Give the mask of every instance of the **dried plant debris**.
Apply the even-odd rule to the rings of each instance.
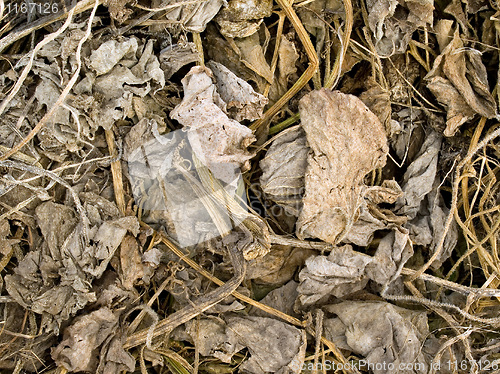
[[[418,28],[433,24],[433,18],[434,2],[430,0],[407,1],[369,0],[366,5],[368,13],[367,23],[374,36],[376,49],[377,53],[384,57],[388,57],[394,54],[402,53],[406,50],[413,33]]]
[[[65,329],[63,339],[59,345],[53,350],[52,356],[57,364],[69,371],[80,372],[80,371],[100,373],[119,373],[124,370],[133,371],[135,367],[135,359],[123,349],[123,344],[120,340],[120,336],[117,332],[119,325],[119,313],[115,313],[108,308],[102,308],[98,310],[76,319],[72,325]]]
[[[302,199],[305,187],[305,175],[309,150],[306,144],[306,139],[305,134],[301,127],[294,128],[282,133],[274,140],[266,153],[266,156],[259,162],[263,173],[260,179],[261,187],[267,198],[284,207],[286,211],[295,216],[298,216],[302,206]]]
[[[243,317],[230,315],[222,321],[218,319],[203,319],[198,322],[194,321],[190,323],[186,331],[199,349],[201,355],[218,357],[222,362],[229,363],[233,355],[246,348],[251,356],[242,365],[239,370],[244,373],[253,373],[257,374],[269,372],[282,373],[300,373],[305,355],[306,341],[304,333],[295,327],[274,319],[262,317]]]
[[[223,65],[214,61],[210,61],[207,65],[211,70],[216,80],[217,91],[224,102],[226,102],[226,110],[231,118],[237,121],[248,120],[256,120],[262,116],[264,107],[268,102],[267,98],[262,95],[255,92],[250,84],[238,77]]]
[[[182,80],[184,87],[184,99],[171,113],[171,118],[178,121],[187,128],[188,137],[196,155],[205,165],[209,166],[216,177],[223,180],[227,180],[221,171],[217,172],[217,164],[226,163],[248,168],[248,161],[253,155],[246,149],[255,139],[252,133],[248,128],[229,118],[225,112],[227,105],[221,98],[212,79],[213,75],[207,68],[195,67]]]
[[[465,47],[457,29],[452,39],[436,59],[432,69],[426,77],[428,87],[440,102],[447,106],[447,119],[445,136],[453,136],[460,126],[477,114],[489,118],[495,117],[497,112],[495,101],[490,92],[486,68],[476,50]]]
[[[264,17],[268,17],[271,15],[272,7],[272,1],[268,0],[254,0],[250,1],[236,0],[230,0],[222,9],[214,20],[220,25],[220,32],[225,36],[231,38],[244,38],[256,32],[261,24]]]
[[[0,10],[0,372],[58,372],[121,373],[129,372],[268,373],[324,372],[323,363],[341,363],[346,372],[365,373],[491,372],[498,366],[499,318],[498,248],[500,244],[497,124],[500,17],[495,5],[483,0],[437,3],[431,0],[322,0],[290,2],[283,0],[191,0],[173,1],[87,0],[68,5],[52,1],[51,15],[44,12],[43,3],[4,1]],[[297,93],[287,100],[282,99],[291,87]],[[334,77],[333,89],[321,88]]]
[[[363,179],[367,173],[384,165],[388,151],[387,140],[384,129],[378,118],[357,97],[323,89],[304,96],[300,102],[300,109],[302,124],[311,151],[308,156],[308,163],[305,179],[305,192],[302,209],[297,222],[297,234],[300,238],[309,237],[319,238],[334,245],[343,238],[355,221],[358,210],[366,190],[363,186]]]
[[[398,277],[403,266],[413,254],[412,244],[409,238],[407,230],[394,230],[383,238],[380,242],[374,257],[353,251],[351,244],[336,248],[327,256],[311,256],[306,260],[305,267],[299,275],[300,283],[297,289],[299,295],[298,300],[302,306],[326,302],[332,296],[340,298],[365,288],[368,281],[372,280],[384,286]]]
[[[429,334],[426,313],[413,311],[395,306],[385,302],[343,301],[342,303],[325,306],[324,310],[337,316],[324,321],[325,335],[335,343],[339,348],[360,354],[366,359],[365,366],[371,364],[370,368],[376,374],[401,372],[399,363],[413,363],[403,372],[414,373],[429,373],[429,364],[426,360],[421,348],[423,342]]]

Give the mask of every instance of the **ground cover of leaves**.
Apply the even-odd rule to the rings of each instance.
[[[329,373],[488,373],[500,371],[500,204],[499,93],[500,4],[491,0],[369,0],[160,0],[0,1],[0,371],[7,373]]]

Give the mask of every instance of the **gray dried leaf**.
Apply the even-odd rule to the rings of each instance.
[[[437,167],[438,157],[441,146],[442,137],[436,132],[432,131],[427,137],[421,148],[420,152],[416,159],[409,166],[404,175],[402,187],[404,194],[397,202],[398,214],[406,215],[411,220],[415,218],[420,207],[422,201],[425,197],[432,189],[437,171]]]
[[[175,44],[167,47],[161,51],[159,57],[160,65],[165,75],[165,79],[170,79],[174,73],[178,71],[182,67],[188,64],[199,61],[200,57],[195,44],[191,42],[183,44]]]
[[[220,105],[225,106],[216,91],[216,87],[212,80],[212,74],[210,70],[204,67],[193,67],[183,79],[184,95],[183,101],[170,113],[171,118],[180,122],[187,130],[189,140],[194,152],[204,165],[208,166],[216,178],[226,181],[228,179],[226,175],[222,175],[223,171],[218,164],[233,164],[238,167],[246,165],[252,154],[246,149],[255,139],[250,129],[227,117]]]
[[[312,149],[308,156],[308,164],[305,179],[305,195],[303,199],[303,207],[297,223],[297,234],[298,238],[315,237],[333,244],[338,243],[356,220],[357,212],[362,202],[365,189],[363,178],[369,172],[385,164],[388,147],[384,128],[378,119],[359,99],[354,96],[322,89],[310,93],[302,98],[299,104],[302,125],[306,134],[308,146]]]
[[[427,373],[429,368],[421,349],[422,345],[429,333],[426,313],[408,310],[383,302],[345,301],[338,304],[326,306],[325,310],[338,316],[324,321],[325,337],[335,343],[339,348],[348,350],[365,357],[367,363],[372,365],[374,374],[388,374],[399,373],[400,364],[413,363],[405,373]],[[389,364],[393,364],[394,370],[388,369]]]
[[[204,31],[207,25],[217,14],[224,3],[224,0],[206,0],[208,1],[192,3],[176,7],[165,15],[167,19],[180,22],[185,30],[192,32],[200,33]],[[170,0],[163,5],[175,4],[177,0]]]
[[[239,38],[234,40],[234,42],[238,48],[243,64],[265,80],[270,84],[273,82],[273,76],[270,65],[267,62],[263,48],[261,45],[258,33],[255,33],[245,38]]]
[[[211,60],[207,65],[210,68],[216,79],[217,90],[220,96],[226,103],[226,111],[231,118],[237,121],[241,121],[245,119],[250,120],[255,120],[262,117],[264,107],[268,103],[268,99],[264,96],[255,92],[250,84],[238,77],[223,65]]]
[[[87,249],[84,254],[84,258],[88,260],[88,265],[83,267],[83,270],[95,277],[99,278],[103,273],[118,247],[126,235],[127,231],[133,234],[134,236],[138,234],[139,230],[139,222],[135,216],[130,216],[104,222],[98,229],[93,238],[95,245]]]
[[[0,219],[0,253],[4,256],[6,256],[10,254],[12,250],[12,246],[16,244],[21,240],[19,239],[7,239],[8,236],[10,236],[10,227],[9,223],[6,219],[2,219],[1,221]],[[0,287],[1,285],[1,280],[0,282]]]
[[[59,345],[53,350],[52,357],[58,366],[63,367],[69,371],[87,371],[96,372],[99,361],[99,354],[101,345],[110,337],[116,334],[116,330],[119,322],[118,315],[108,308],[105,307],[76,319],[72,325],[65,329],[63,339]],[[125,357],[127,362],[121,369],[133,370],[135,366],[135,360],[121,348],[113,345],[113,351],[110,352],[116,359],[118,350],[121,357],[125,353]]]
[[[449,211],[445,204],[442,196],[439,191],[440,180],[436,177],[432,189],[422,202],[416,217],[406,225],[410,231],[410,236],[416,245],[428,246],[432,254],[434,252],[442,236],[444,225],[448,217]],[[458,229],[456,223],[453,221],[446,235],[441,254],[431,265],[435,269],[439,268],[446,259],[448,259],[456,245],[458,238]]]
[[[413,254],[413,248],[407,230],[402,228],[396,228],[388,234],[381,240],[373,257],[359,252],[353,251],[352,246],[348,245],[333,249],[328,256],[312,256],[306,260],[305,268],[299,274],[300,284],[297,289],[299,296],[298,300],[302,306],[306,306],[325,301],[331,296],[339,298],[363,289],[370,279],[383,286],[393,281],[399,276],[403,266]]]
[[[273,245],[269,253],[262,257],[249,261],[247,266],[246,279],[253,279],[255,282],[263,284],[279,285],[291,280],[297,269],[304,265],[306,259],[311,255],[316,254],[314,250],[299,248],[294,248],[287,246]]]
[[[243,0],[230,0],[221,10],[215,19],[215,21],[219,24],[221,34],[230,38],[243,38],[255,33],[262,22],[264,17],[269,17],[272,12],[272,0],[253,0],[249,1]]]
[[[343,12],[343,5],[341,1],[337,0],[316,0],[307,5],[307,7],[298,7],[297,12],[306,29],[316,40],[316,50],[320,53],[322,52],[328,27],[328,24],[318,17],[317,15],[327,11],[333,13],[338,13]]]
[[[298,296],[297,288],[299,284],[291,279],[289,282],[282,286],[273,290],[266,295],[260,302],[263,304],[273,308],[291,316],[297,317],[297,314],[294,310],[294,304]],[[261,310],[255,307],[252,307],[250,314],[265,317],[270,315],[266,312]]]
[[[299,277],[300,283],[297,289],[299,296],[298,301],[304,306],[313,305],[322,299],[332,296],[339,298],[363,289],[366,285],[368,281],[365,272],[365,267],[374,259],[370,256],[352,250],[352,245],[345,245],[341,247],[334,248],[328,256],[311,256],[306,261],[304,269],[300,272]]]
[[[367,0],[368,21],[368,25],[374,36],[376,50],[381,56],[388,57],[394,54],[404,53],[411,38],[412,34],[417,28],[433,24],[433,15],[434,5],[433,0],[411,0],[399,2],[395,0]]]
[[[123,59],[127,55],[135,55],[138,48],[138,43],[136,38],[132,37],[133,38],[126,38],[120,41],[114,40],[110,40],[100,45],[98,49],[93,51],[92,52],[89,59],[89,66],[95,71],[97,76],[105,74],[111,71],[119,61]]]
[[[306,172],[309,148],[306,144],[306,139],[304,131],[301,127],[296,127],[278,135],[272,143],[267,152],[265,157],[259,162],[263,173],[260,179],[260,185],[266,197],[284,208],[288,213],[298,216],[302,206],[302,199],[305,188],[305,181],[304,177]]]
[[[247,316],[247,317],[230,316],[225,318],[227,323],[213,319],[203,319],[198,322],[194,321],[188,324],[187,332],[191,337],[200,353],[205,356],[214,356],[224,362],[230,362],[233,355],[244,348],[249,349],[250,357],[240,365],[240,372],[244,373],[263,374],[267,372],[280,373],[300,373],[305,356],[307,343],[305,333],[297,328],[271,318]]]
[[[61,93],[61,90],[57,87],[55,83],[48,79],[42,78],[42,81],[38,84],[34,94],[39,106],[38,111],[44,106],[46,111],[50,110],[54,105]],[[49,121],[50,124],[59,124],[68,125],[70,121],[70,112],[66,109],[60,106],[59,106],[54,114]]]
[[[428,87],[440,102],[447,107],[447,125],[444,136],[453,136],[459,127],[468,120],[476,113],[487,118],[494,118],[496,114],[496,103],[490,92],[487,77],[487,71],[477,52],[464,47],[462,40],[457,29],[452,40],[435,60],[432,70],[425,77]]]

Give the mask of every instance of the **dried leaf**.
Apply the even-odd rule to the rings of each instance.
[[[312,151],[309,153],[307,170],[305,178],[305,193],[302,210],[297,223],[297,234],[299,238],[315,237],[334,244],[339,242],[356,220],[357,212],[362,201],[364,192],[363,178],[370,171],[385,164],[388,147],[384,129],[377,117],[356,97],[323,89],[310,93],[302,98],[299,105],[302,125],[306,133],[307,141]]]
[[[252,120],[259,119],[263,114],[263,110],[268,101],[266,97],[255,92],[250,84],[238,77],[223,65],[211,60],[207,65],[210,68],[216,79],[217,91],[226,104],[226,111],[231,118],[237,121],[241,121],[245,119]]]
[[[260,185],[267,198],[284,207],[287,212],[295,216],[298,216],[302,206],[302,197],[304,193],[305,185],[305,176],[307,165],[307,156],[310,150],[306,145],[306,139],[305,134],[301,127],[297,127],[279,135],[273,142],[269,148],[265,157],[259,162],[263,173],[260,179]]]
[[[405,52],[408,44],[414,31],[418,28],[433,24],[433,16],[434,4],[433,0],[408,0],[399,2],[395,0],[367,0],[368,24],[375,38],[375,45],[377,53],[384,57],[388,57],[394,54]]]
[[[300,373],[305,356],[306,344],[305,333],[294,327],[279,321],[269,318],[246,316],[248,317],[230,316],[226,318],[226,323],[214,320],[204,319],[200,320],[197,327],[197,322],[189,323],[187,331],[194,341],[200,353],[205,356],[214,356],[225,362],[229,362],[234,354],[246,347],[250,353],[250,357],[240,365],[240,371],[246,373],[263,374],[267,372],[280,373]]]
[[[64,337],[60,344],[53,350],[52,357],[58,366],[62,366],[69,371],[86,371],[97,372],[97,366],[99,362],[99,354],[100,346],[111,336],[115,334],[119,323],[118,315],[108,308],[102,308],[79,318],[70,326],[64,332]],[[126,354],[127,362],[121,370],[127,369],[131,372],[135,366],[135,360],[128,354]],[[120,348],[114,345],[111,353],[115,358],[117,352]],[[121,354],[126,352],[121,348]]]
[[[364,356],[366,361],[365,368],[370,364],[374,374],[389,374],[402,372],[399,369],[401,363],[409,368],[404,372],[411,373],[428,373],[429,365],[421,351],[421,347],[429,333],[426,313],[408,310],[383,302],[345,301],[341,303],[324,307],[329,313],[333,313],[338,317],[325,320],[325,336],[339,347]],[[387,369],[391,363],[394,369]],[[406,363],[412,363],[409,367]]]
[[[245,165],[252,156],[246,149],[255,139],[250,129],[233,120],[229,119],[220,106],[225,106],[216,91],[216,87],[212,80],[212,72],[205,67],[194,67],[182,80],[184,88],[184,99],[170,114],[171,118],[177,120],[187,128],[188,136],[194,152],[204,165],[208,166],[212,171],[215,177],[224,181],[229,182],[218,164],[233,164],[237,166]]]
[[[181,24],[184,30],[200,33],[204,31],[207,24],[209,22],[215,17],[224,3],[224,0],[209,0],[201,2],[189,3],[184,5],[175,7],[172,11],[166,13],[166,17],[168,20],[177,21]],[[171,5],[176,3],[176,0],[169,0],[165,5]]]
[[[496,114],[496,103],[490,93],[485,66],[476,52],[465,48],[458,31],[456,29],[453,39],[436,59],[433,68],[426,76],[427,86],[440,102],[448,108],[445,136],[453,136],[459,127],[468,120],[476,113],[487,118],[494,118]]]
[[[215,19],[215,21],[219,24],[221,33],[225,36],[231,38],[244,38],[256,32],[264,17],[270,17],[272,10],[272,0],[253,0],[249,1],[243,0],[230,0],[227,5],[223,7]]]

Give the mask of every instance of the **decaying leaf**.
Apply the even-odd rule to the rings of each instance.
[[[263,110],[268,101],[264,96],[259,94],[254,91],[250,84],[238,77],[223,65],[214,61],[210,61],[207,65],[211,70],[215,77],[216,81],[217,91],[222,99],[226,104],[226,111],[231,118],[237,121],[241,121],[245,119],[250,120],[255,120],[260,118],[263,114]]]
[[[212,319],[203,319],[199,321],[193,321],[188,324],[187,332],[195,343],[201,355],[218,357],[222,362],[230,362],[233,355],[245,348],[249,349],[250,357],[240,366],[240,371],[244,373],[263,374],[267,372],[280,373],[300,373],[304,359],[307,344],[305,333],[297,328],[271,318],[247,316],[247,317],[229,316],[223,321]]]
[[[400,364],[413,363],[403,372],[410,373],[428,373],[429,365],[421,350],[422,345],[429,333],[426,313],[405,309],[383,302],[346,301],[324,307],[325,311],[335,314],[336,318],[326,319],[324,323],[326,337],[336,344],[338,348],[345,349],[365,357],[367,369],[370,363],[372,370],[375,374],[385,374],[400,373]],[[393,369],[389,369],[389,364],[393,364]]]
[[[170,12],[166,13],[166,18],[170,20],[179,22],[183,27],[183,29],[193,32],[201,33],[205,30],[207,23],[211,21],[218,13],[224,3],[224,0],[210,0],[202,2],[187,3],[184,5],[176,7]],[[173,4],[176,2],[171,0],[168,3]]]
[[[118,315],[108,308],[103,308],[78,318],[71,326],[65,329],[63,341],[53,350],[52,356],[57,365],[71,371],[83,371],[99,373],[118,373],[124,370],[133,371],[135,367],[135,361],[133,357],[124,351],[118,340],[114,342],[113,337],[117,335],[118,321],[119,323]],[[108,346],[111,341],[111,346],[109,351],[102,346]],[[102,366],[98,371],[99,360],[103,361]],[[105,365],[108,370],[102,371]]]
[[[191,42],[184,44],[175,44],[167,47],[160,52],[159,58],[161,67],[165,74],[165,79],[170,79],[174,73],[178,71],[182,67],[190,63],[199,61],[200,57],[195,44]]]
[[[486,69],[477,51],[465,48],[457,29],[453,38],[434,62],[433,69],[426,75],[427,86],[440,102],[447,107],[447,120],[445,136],[453,136],[460,126],[477,114],[489,118],[496,117],[496,103],[490,93]]]
[[[373,257],[354,251],[350,245],[334,248],[328,256],[312,256],[306,260],[306,265],[299,275],[300,283],[297,289],[301,305],[306,306],[321,302],[327,301],[329,297],[334,296],[340,298],[364,288],[370,279],[383,286],[391,282],[398,277],[404,265],[413,254],[413,248],[406,229],[394,229],[381,240]]]
[[[265,157],[260,162],[260,166],[263,172],[260,181],[261,187],[267,198],[284,207],[285,210],[291,214],[298,216],[302,205],[302,197],[304,193],[305,186],[305,182],[304,178],[307,166],[307,160],[309,149],[306,145],[306,139],[305,134],[301,127],[296,127],[279,135],[272,143],[267,152]]]
[[[196,155],[204,165],[208,166],[217,178],[226,182],[227,178],[217,164],[233,164],[237,167],[241,166],[246,167],[247,161],[253,156],[246,149],[255,139],[250,129],[227,117],[224,112],[226,105],[220,97],[212,80],[212,72],[205,67],[194,67],[182,80],[184,87],[184,99],[170,114],[171,118],[175,119],[187,128],[188,138]]]
[[[299,238],[316,237],[333,244],[338,243],[350,228],[357,218],[357,213],[365,192],[363,178],[370,171],[385,164],[388,147],[384,128],[378,119],[359,99],[354,96],[322,89],[312,92],[301,99],[299,106],[303,128],[306,134],[308,144],[311,150],[308,156],[308,164],[305,179],[305,195],[303,199],[303,207],[297,223],[297,234]]]
[[[73,209],[60,204],[45,202],[37,207],[36,211],[37,219],[40,223],[45,241],[39,250],[29,252],[14,270],[14,274],[5,277],[5,287],[14,300],[28,309],[43,316],[42,328],[48,332],[53,331],[58,332],[61,323],[91,302],[96,301],[96,295],[92,288],[92,281],[102,275],[114,253],[120,244],[127,231],[137,234],[139,226],[136,217],[125,217],[103,223],[93,227],[89,235],[94,244],[86,248],[81,240],[82,230],[82,223],[77,223]]]
[[[366,5],[368,12],[368,25],[373,33],[375,40],[375,46],[377,51],[381,56],[388,57],[394,54],[404,53],[405,52],[413,32],[418,28],[433,24],[433,16],[434,4],[433,0],[411,0],[399,2],[395,0],[369,0]]]
[[[221,10],[215,19],[215,21],[219,24],[221,33],[225,36],[231,38],[243,38],[255,33],[262,22],[263,18],[271,16],[272,6],[272,1],[268,0],[254,0],[250,1],[240,0],[230,0]]]

